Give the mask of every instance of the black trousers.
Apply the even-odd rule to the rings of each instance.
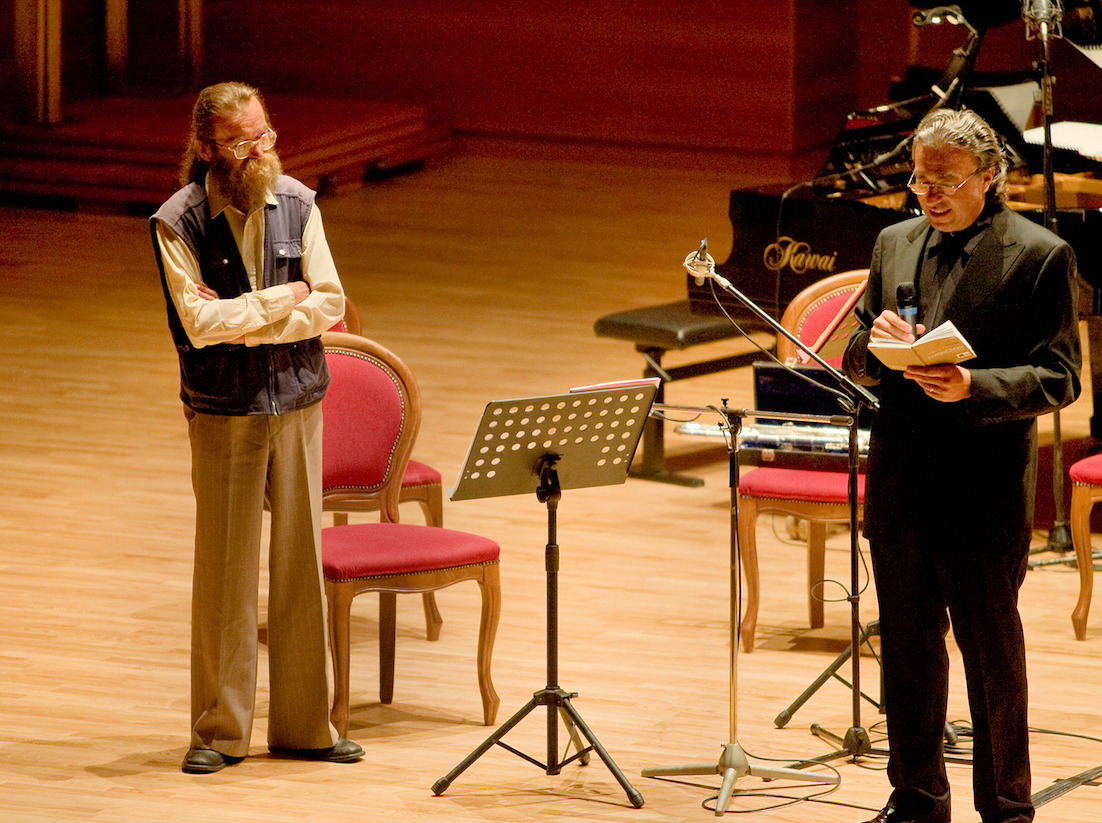
[[[954,544],[951,535],[926,546],[913,534],[901,534],[892,540],[872,542],[871,551],[879,603],[883,669],[883,696],[890,750],[888,773],[893,788],[892,803],[941,820],[949,821],[949,789],[942,749],[946,712],[949,664],[945,639],[950,623],[963,660],[973,727],[973,782],[975,805],[984,823],[1017,823],[1033,820],[1028,749],[1026,664],[1023,632],[1016,599],[1027,569],[1028,545],[1012,548]]]

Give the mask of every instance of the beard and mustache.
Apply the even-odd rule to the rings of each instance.
[[[282,164],[277,154],[273,151],[267,151],[261,158],[249,157],[239,163],[234,163],[217,153],[210,163],[209,172],[218,188],[236,208],[247,213],[263,203],[266,195],[282,172]]]

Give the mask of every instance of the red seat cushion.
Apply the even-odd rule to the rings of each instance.
[[[842,472],[820,471],[763,467],[748,472],[740,478],[739,492],[742,496],[760,498],[777,498],[813,502],[842,503],[848,502],[848,490],[849,474]],[[864,502],[865,474],[857,474],[858,502]]]
[[[329,580],[344,580],[436,570],[498,561],[500,552],[498,544],[487,538],[459,531],[421,525],[392,523],[368,523],[327,527],[322,530],[322,555],[324,575]]]
[[[1090,485],[1102,485],[1102,453],[1079,460],[1072,464],[1069,470],[1071,482]]]
[[[410,459],[408,463],[402,482],[403,487],[441,484],[442,480],[441,473],[429,465]]]

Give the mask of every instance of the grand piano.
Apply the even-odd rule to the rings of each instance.
[[[819,173],[811,180],[731,191],[729,213],[735,238],[730,256],[715,269],[745,295],[777,319],[791,300],[808,285],[834,273],[868,267],[877,234],[888,225],[921,213],[916,199],[905,187],[910,174],[909,135],[927,111],[939,106],[970,107],[986,118],[1004,140],[1013,165],[1008,186],[1012,207],[1044,225],[1043,129],[1036,127],[1035,101],[1041,84],[1034,80],[981,88],[970,83],[972,69],[986,29],[971,26],[960,13],[967,39],[925,93],[873,109],[850,114]],[[1080,313],[1088,321],[1094,397],[1102,397],[1102,161],[1079,150],[1056,146],[1049,155],[1056,182],[1056,230],[1075,249],[1081,277]],[[1081,50],[1102,51],[1102,14],[1098,0],[1068,5],[1062,33]],[[735,319],[752,320],[753,315],[732,296],[687,274],[687,289],[694,313],[718,313],[717,299]],[[1102,418],[1096,409],[1091,421],[1091,436],[1102,440]],[[990,25],[1008,22],[987,10],[984,23]],[[1022,5],[1013,3],[1015,20]]]

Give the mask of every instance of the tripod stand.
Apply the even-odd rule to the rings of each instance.
[[[737,738],[737,667],[739,615],[738,611],[740,578],[738,532],[737,523],[739,474],[738,439],[742,416],[749,416],[750,412],[731,410],[725,404],[722,412],[728,433],[729,467],[729,480],[731,500],[730,585],[730,611],[729,620],[730,670],[729,689],[730,711],[730,735],[717,762],[693,763],[669,767],[649,767],[642,770],[642,776],[651,777],[718,774],[724,778],[716,802],[715,813],[719,817],[725,813],[740,777],[750,776],[766,780],[781,779],[794,779],[806,782],[837,784],[840,778],[835,774],[825,775],[805,772],[792,768],[751,765]],[[779,414],[780,417],[813,420],[816,416]],[[690,409],[686,407],[663,407],[661,408],[705,412],[711,409]]]
[[[795,713],[831,677],[835,677],[848,687],[853,688],[853,684],[847,682],[836,674],[842,665],[854,654],[855,648],[851,643],[819,676],[815,681],[784,710],[775,718],[774,723],[779,728],[783,728]],[[874,621],[861,630],[858,639],[857,653],[860,654],[860,646],[868,642],[869,638],[879,634],[879,621]],[[817,736],[823,736],[838,742],[837,737],[823,731],[817,724],[813,724],[812,731]],[[879,702],[861,692],[861,697],[878,709],[880,708]]]
[[[431,787],[434,795],[440,796],[462,772],[496,744],[544,770],[547,775],[559,774],[563,766],[578,760],[583,766],[589,762],[589,752],[595,751],[626,793],[633,807],[643,807],[644,801],[589,728],[570,701],[578,694],[566,692],[558,683],[558,595],[559,547],[557,541],[557,515],[562,489],[611,484],[624,481],[657,389],[654,381],[629,381],[614,388],[596,388],[558,397],[491,403],[487,408],[455,489],[448,491],[452,500],[527,492],[537,477],[536,497],[547,506],[548,538],[545,549],[547,685],[460,763]],[[501,741],[504,736],[539,706],[547,706],[547,743],[545,763]],[[558,753],[558,719],[562,719],[575,753],[563,760]],[[532,451],[540,452],[533,464]],[[581,736],[589,743],[583,747]]]

